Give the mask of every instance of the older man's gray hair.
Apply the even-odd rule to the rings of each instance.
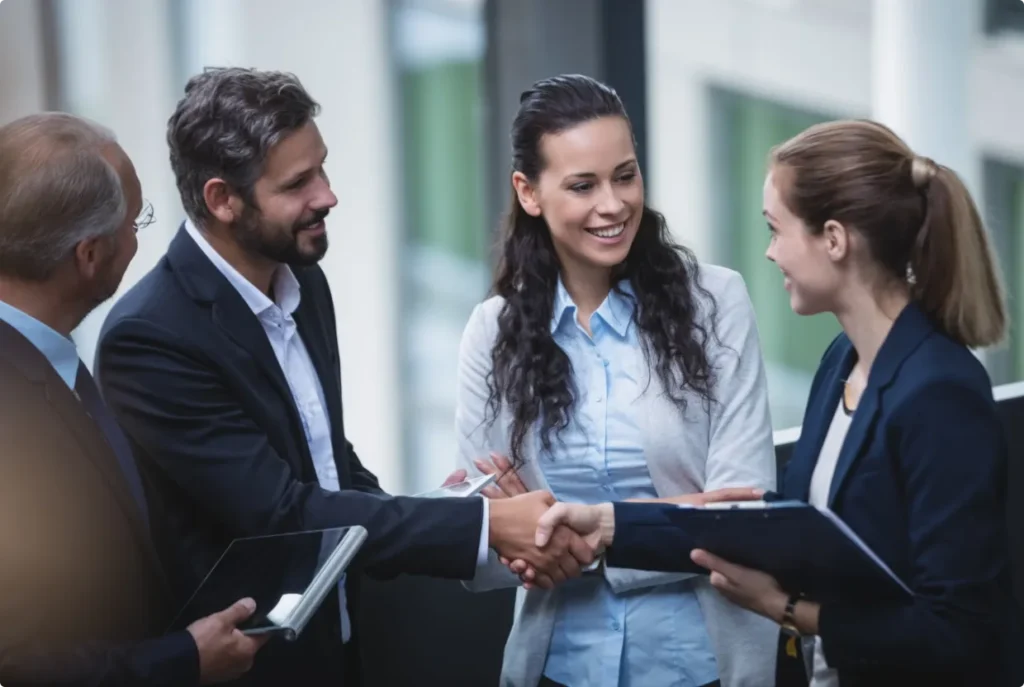
[[[0,128],[0,275],[31,281],[47,280],[62,262],[70,257],[80,242],[93,237],[113,234],[125,220],[127,203],[121,180],[115,168],[103,155],[104,149],[117,141],[114,134],[100,125],[72,115],[54,112],[33,115],[19,119]]]

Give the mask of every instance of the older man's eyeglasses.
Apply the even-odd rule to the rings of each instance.
[[[148,201],[144,201],[143,208],[133,224],[134,233],[136,233],[152,224],[154,221],[154,210],[152,204]]]

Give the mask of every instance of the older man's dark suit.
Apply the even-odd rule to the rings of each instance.
[[[199,659],[194,640],[185,631],[161,637],[175,610],[138,503],[133,498],[117,458],[100,429],[40,351],[11,326],[0,321],[0,684],[78,687],[132,684],[183,686],[199,684]]]
[[[377,480],[360,462],[344,433],[339,357],[333,305],[326,278],[318,266],[293,269],[301,287],[301,304],[293,315],[323,387],[341,493],[320,489],[303,427],[286,380],[262,326],[235,289],[182,228],[157,266],[121,299],[106,321],[97,357],[98,378],[109,403],[139,449],[140,460],[149,483],[154,522],[165,525],[160,538],[175,578],[187,589],[195,586],[233,537],[356,524],[367,526],[369,537],[357,562],[371,575],[385,577],[404,572],[468,580],[474,574],[483,510],[481,499],[418,500],[383,495]],[[344,671],[351,686],[354,642],[341,651],[338,604],[332,596],[294,646],[274,641],[261,651],[249,679],[264,685],[293,683],[301,671],[303,684],[338,684]],[[356,574],[348,588],[350,615],[354,616]]]

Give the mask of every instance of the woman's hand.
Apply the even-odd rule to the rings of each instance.
[[[474,463],[478,470],[487,475],[498,473],[497,481],[480,492],[485,496],[493,499],[512,497],[529,492],[520,479],[509,460],[505,457],[492,452],[489,461],[477,459]]]
[[[738,605],[781,623],[788,597],[774,578],[768,574],[729,562],[703,550],[697,549],[691,552],[691,561],[711,571],[710,583],[731,601]]]
[[[785,611],[789,596],[771,575],[726,561],[703,550],[697,549],[691,552],[691,561],[711,571],[710,583],[733,603],[766,617],[781,625],[784,619]],[[818,633],[819,604],[801,600],[795,609],[794,616],[795,624],[802,634],[813,635]]]
[[[729,487],[700,493],[688,494],[677,496],[652,499],[633,499],[631,502],[683,504],[697,506],[702,506],[712,503],[734,501],[752,501],[761,499],[765,493],[765,489],[746,487]]]
[[[712,503],[735,501],[753,501],[761,499],[765,493],[765,489],[745,487],[729,487],[696,494],[691,494],[668,498],[669,503],[703,506]]]

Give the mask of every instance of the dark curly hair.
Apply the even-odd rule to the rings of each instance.
[[[504,221],[502,254],[491,293],[505,299],[498,318],[498,334],[491,353],[492,367],[487,379],[489,391],[488,416],[493,424],[503,403],[509,406],[512,416],[510,454],[514,466],[522,465],[523,445],[528,429],[540,418],[542,447],[550,452],[553,438],[569,425],[576,396],[570,359],[556,343],[550,330],[560,266],[545,219],[526,214],[513,190],[511,207]],[[710,338],[717,337],[714,326],[716,305],[713,296],[698,284],[699,266],[692,252],[673,242],[663,216],[645,205],[635,239],[624,262],[613,268],[612,287],[621,294],[619,283],[627,279],[632,288],[636,307],[633,318],[639,330],[646,359],[653,364],[669,398],[685,411],[688,390],[699,395],[707,412],[713,402],[714,371],[705,351]],[[630,123],[621,101],[613,89],[591,78],[578,75],[564,75],[539,81],[521,95],[519,111],[512,125],[512,167],[535,183],[545,164],[539,148],[543,135],[560,133],[585,122],[604,117],[620,117]],[[706,301],[708,326],[702,323],[695,293]]]

